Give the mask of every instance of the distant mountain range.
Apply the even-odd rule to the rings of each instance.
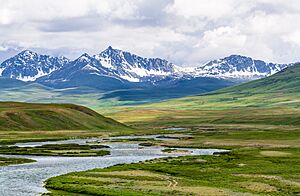
[[[13,57],[3,62],[0,66],[0,76],[8,78],[12,78],[24,81],[33,81],[44,76],[44,80],[48,82],[61,81],[67,81],[73,78],[79,74],[85,74],[109,77],[133,83],[144,82],[150,82],[154,83],[169,77],[174,79],[198,77],[208,77],[228,79],[235,79],[250,80],[265,77],[273,74],[285,68],[293,65],[295,63],[287,64],[281,64],[267,63],[261,60],[255,60],[249,57],[234,55],[220,59],[211,61],[204,65],[187,69],[176,65],[166,60],[158,58],[146,58],[124,51],[112,48],[110,45],[107,49],[98,54],[91,56],[85,53],[78,58],[72,61],[65,57],[52,57],[48,55],[41,55],[28,50],[25,50]]]
[[[253,59],[249,57],[234,55],[220,59],[211,61],[204,65],[193,68],[186,68],[178,66],[166,60],[158,58],[146,58],[124,51],[112,48],[110,45],[106,50],[91,56],[85,53],[73,61],[65,57],[54,57],[47,55],[43,55],[27,50],[25,50],[15,56],[4,61],[0,66],[0,78],[2,83],[1,88],[24,86],[28,83],[38,83],[55,89],[72,88],[90,88],[107,93],[101,98],[115,98],[127,101],[142,101],[146,99],[155,100],[167,99],[208,92],[236,84],[243,81],[266,77],[293,65],[293,63],[289,64],[275,64]],[[19,83],[23,81],[27,83]]]
[[[63,87],[84,86],[89,86],[106,90],[113,89],[137,87],[154,85],[155,82],[163,80],[167,78],[174,79],[177,71],[175,65],[172,64],[165,60],[157,58],[145,58],[126,52],[108,47],[106,50],[96,55],[91,56],[85,53],[73,61],[68,62],[59,69],[51,73],[44,77],[41,77],[36,81],[48,86],[59,88]]]

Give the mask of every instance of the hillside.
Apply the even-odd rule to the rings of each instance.
[[[300,103],[300,65],[295,65],[269,77],[222,89],[211,93],[177,99],[151,104],[147,104],[133,108],[134,107],[123,107],[115,108],[115,111],[108,114],[111,117],[120,121],[138,125],[142,124],[146,124],[150,122],[159,125],[182,125],[186,126],[190,124],[216,124],[241,123],[246,124],[250,123],[263,124],[290,125],[300,125],[300,113],[299,109]],[[136,118],[136,113],[142,114]],[[172,117],[176,114],[176,118]],[[148,122],[142,122],[142,120]]]
[[[115,129],[126,128],[125,126],[111,119],[105,117],[92,110],[82,106],[70,104],[31,104],[27,103],[7,102],[0,102],[0,131],[6,130],[10,131],[17,130],[31,130],[77,130],[111,130]]]

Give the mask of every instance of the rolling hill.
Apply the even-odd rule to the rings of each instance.
[[[36,130],[43,131],[68,130],[105,130],[128,129],[126,126],[111,119],[105,117],[92,110],[82,106],[71,104],[32,104],[28,103],[8,102],[0,102],[0,131],[32,131]]]

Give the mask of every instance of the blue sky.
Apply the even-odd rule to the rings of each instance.
[[[240,54],[272,62],[281,63],[300,61],[300,1],[296,0],[150,0],[40,0],[0,0],[0,61],[24,48],[54,55],[64,55],[70,58],[75,58],[85,51],[92,55],[98,53],[110,45],[116,48],[126,50],[147,57],[160,57],[165,58],[179,65],[193,66],[202,64],[210,60],[234,54]]]

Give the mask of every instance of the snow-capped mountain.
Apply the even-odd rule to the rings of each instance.
[[[90,56],[86,53],[85,53],[80,56],[80,57],[73,61],[71,61],[65,65],[62,69],[57,69],[59,70],[55,71],[47,76],[40,79],[46,80],[59,81],[67,81],[76,76],[85,72],[88,74],[101,74],[99,73],[105,71],[101,69],[103,68],[99,62],[97,60]]]
[[[109,69],[112,74],[118,76],[118,77],[131,82],[143,82],[153,80],[153,77],[156,77],[157,79],[166,77],[173,74],[177,71],[176,66],[166,60],[158,58],[144,58],[131,53],[116,49],[114,49],[110,46],[105,50],[93,57],[98,60],[101,64],[105,68]]]
[[[294,63],[290,64],[281,64],[267,63],[261,60],[256,60],[249,57],[242,56],[238,55],[233,55],[220,59],[211,61],[204,65],[196,68],[189,73],[192,75],[198,77],[200,76],[213,77],[232,79],[242,79],[251,80],[268,76],[282,70],[287,67],[294,65]]]
[[[104,66],[100,63],[100,61],[91,56],[85,53],[73,61],[71,61],[65,65],[60,69],[55,71],[48,75],[37,79],[37,82],[47,86],[50,86],[56,88],[76,87],[83,86],[90,87],[102,90],[107,90],[120,89],[128,87],[131,82],[128,81],[121,78],[117,75],[113,73],[111,69]]]
[[[18,79],[24,81],[34,81],[38,78],[50,74],[54,71],[60,69],[64,65],[70,61],[65,57],[53,57],[46,55],[40,55],[29,50],[25,50],[13,57],[3,62],[0,66],[0,76],[8,78]]]
[[[211,61],[204,65],[193,68],[184,68],[177,66],[166,60],[158,58],[146,58],[124,51],[112,48],[110,45],[107,49],[95,55],[91,56],[85,53],[78,58],[72,61],[64,57],[53,57],[46,55],[42,55],[26,50],[3,62],[0,66],[0,76],[25,81],[35,81],[47,84],[54,84],[60,82],[64,82],[71,81],[75,82],[79,85],[80,78],[85,78],[94,77],[109,78],[124,83],[142,83],[159,84],[159,81],[170,80],[179,80],[201,77],[209,77],[226,79],[249,80],[265,77],[273,74],[293,64],[279,64],[269,63],[259,60],[255,60],[249,57],[237,55],[233,55],[220,59]]]
[[[166,60],[161,59],[157,58],[145,58],[126,52],[109,47],[101,53],[91,56],[85,53],[81,56],[73,61],[69,62],[62,68],[54,72],[48,76],[44,77],[39,80],[40,81],[48,83],[61,82],[65,82],[83,77],[87,77],[87,75],[90,75],[102,77],[108,77],[113,78],[120,81],[125,82],[135,83],[148,82],[152,83],[163,79],[169,76],[173,76],[177,71],[176,66]]]

